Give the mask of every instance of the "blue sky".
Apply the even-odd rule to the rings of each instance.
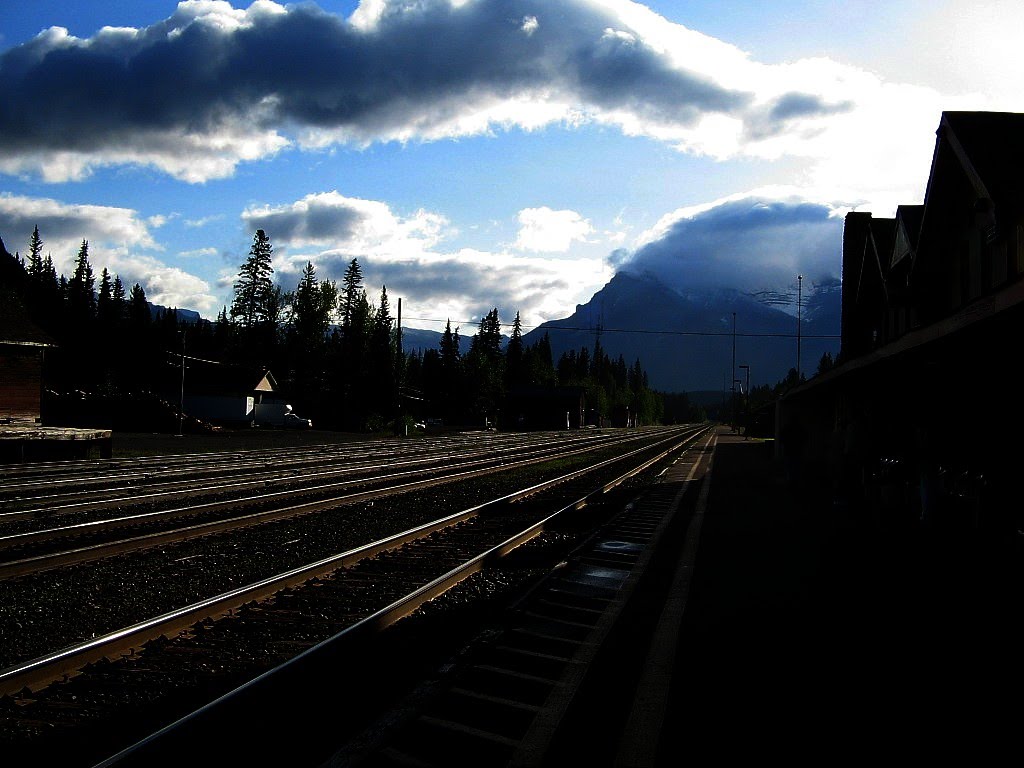
[[[339,278],[352,257],[360,260],[372,300],[385,283],[392,298],[402,297],[405,324],[436,329],[442,321],[471,322],[496,305],[506,323],[520,310],[527,325],[568,315],[620,269],[654,270],[680,290],[705,286],[784,294],[801,272],[818,283],[839,277],[842,215],[854,208],[891,216],[897,204],[921,202],[941,110],[976,109],[1019,111],[1024,70],[1012,36],[1024,26],[1024,5],[1016,2],[653,2],[645,5],[617,0],[381,0],[287,4],[272,3],[38,0],[32,3],[0,3],[0,232],[9,250],[25,252],[34,225],[60,270],[68,272],[82,238],[89,241],[91,262],[144,286],[151,301],[214,315],[230,300],[232,284],[258,227],[266,230],[275,248],[276,278],[291,290],[308,259],[323,278]]]

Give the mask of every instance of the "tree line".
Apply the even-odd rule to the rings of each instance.
[[[350,261],[340,283],[319,278],[312,262],[307,263],[294,289],[287,290],[274,280],[272,243],[264,230],[256,230],[248,256],[239,267],[230,307],[224,305],[214,321],[189,322],[172,308],[154,312],[140,283],[128,287],[105,267],[97,278],[90,263],[88,242],[83,239],[70,277],[58,273],[36,226],[29,240],[27,258],[15,255],[12,275],[13,299],[23,304],[30,319],[58,342],[47,358],[47,384],[51,389],[123,396],[147,392],[174,393],[183,356],[190,371],[214,364],[270,370],[297,411],[325,428],[365,431],[399,429],[413,419],[435,416],[450,424],[512,426],[504,407],[508,393],[527,388],[570,386],[585,389],[589,420],[604,424],[614,413],[627,411],[637,424],[658,423],[664,414],[661,396],[652,390],[639,360],[611,359],[600,345],[567,352],[554,362],[549,336],[526,345],[518,312],[506,344],[496,307],[482,318],[463,353],[459,327],[448,324],[436,348],[405,353],[386,285],[375,302],[369,299],[358,258]]]

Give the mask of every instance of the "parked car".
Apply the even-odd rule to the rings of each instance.
[[[289,412],[284,415],[283,426],[290,428],[297,428],[301,429],[312,428],[312,423],[311,419],[300,417],[293,413]]]
[[[290,404],[276,403],[262,403],[256,405],[254,411],[254,426],[273,426],[289,428],[312,428],[312,423],[310,419],[300,417],[295,414]]]

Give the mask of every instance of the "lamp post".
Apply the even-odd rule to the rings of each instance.
[[[732,402],[731,407],[733,415],[733,419],[732,428],[734,433],[739,432],[739,399],[736,394],[736,385],[740,384],[740,395],[742,395],[742,380],[735,378],[733,379],[732,396]]]
[[[737,367],[746,370],[746,381],[744,393],[744,408],[745,424],[744,433],[745,439],[749,438],[749,404],[750,382],[750,366],[742,364]]]

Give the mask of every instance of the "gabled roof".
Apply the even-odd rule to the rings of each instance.
[[[888,267],[888,256],[892,251],[896,233],[896,220],[889,218],[872,218],[870,225],[871,235],[875,248],[875,254],[879,261],[879,267]]]
[[[889,260],[890,269],[915,253],[917,248],[925,208],[924,205],[898,205],[896,215],[896,225],[893,245]]]
[[[948,140],[979,196],[988,198],[997,204],[1002,200],[1020,196],[1024,191],[1024,178],[1020,172],[1024,162],[1024,114],[1003,112],[943,112],[939,132]]]

